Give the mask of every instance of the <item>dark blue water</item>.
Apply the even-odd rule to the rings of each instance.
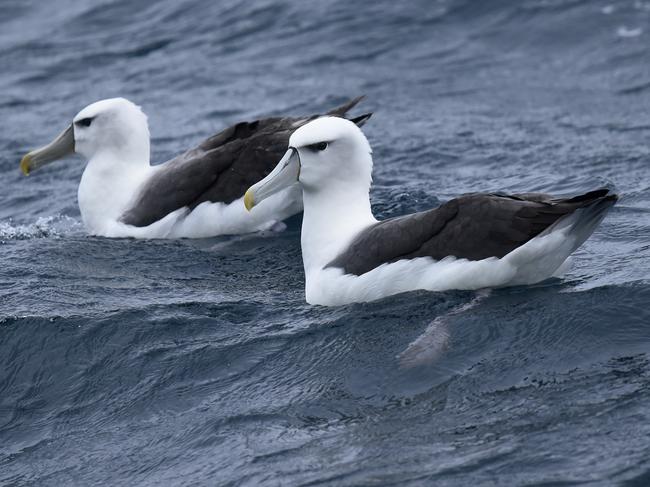
[[[642,0],[382,1],[144,1],[0,0],[0,485],[601,485],[650,486],[650,2]],[[621,201],[577,255],[567,278],[528,288],[505,289],[478,298],[472,293],[409,293],[373,303],[331,309],[305,305],[299,243],[300,218],[293,218],[284,233],[190,241],[111,240],[85,236],[76,203],[76,189],[84,164],[78,159],[62,161],[25,179],[17,165],[23,152],[52,139],[86,103],[122,95],[141,105],[150,117],[154,161],[166,160],[228,124],[265,115],[312,113],[364,92],[375,115],[365,129],[375,153],[374,208],[381,218],[423,209],[467,191],[520,191],[579,192],[606,185],[621,193]]]

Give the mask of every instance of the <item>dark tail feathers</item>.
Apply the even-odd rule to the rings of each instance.
[[[372,112],[355,117],[351,118],[348,119],[351,121],[355,123],[358,127],[362,127],[372,115]]]
[[[543,234],[549,233],[558,228],[569,226],[572,234],[576,236],[576,240],[574,250],[580,246],[591,234],[600,223],[608,211],[618,201],[618,196],[607,189],[603,188],[570,198],[558,203],[566,208],[567,213],[544,231]]]
[[[359,127],[363,126],[372,115],[372,112],[361,115],[356,117],[350,118],[346,117],[347,112],[353,108],[365,98],[365,95],[361,95],[348,101],[341,105],[327,112],[327,115],[334,116],[343,117],[347,118],[353,122]]]
[[[610,190],[606,188],[602,188],[596,190],[585,193],[581,195],[575,196],[565,201],[568,203],[580,203],[580,207],[590,206],[595,203],[603,201],[607,201],[613,204],[618,200],[618,195],[614,193],[610,193]]]
[[[337,107],[327,112],[327,115],[337,116],[341,117],[345,116],[346,113],[353,108],[365,98],[365,94],[352,99]]]

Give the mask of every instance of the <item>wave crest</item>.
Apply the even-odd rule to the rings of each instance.
[[[39,217],[34,223],[26,224],[14,224],[12,220],[0,221],[0,241],[15,240],[25,240],[38,238],[59,237],[73,233],[77,233],[83,229],[83,225],[77,220],[71,217],[63,215],[53,215],[55,216]]]

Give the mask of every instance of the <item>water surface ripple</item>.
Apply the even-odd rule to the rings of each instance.
[[[363,1],[315,1],[101,0],[96,2],[3,0],[0,18],[0,229],[0,486],[80,485],[615,485],[650,485],[650,117],[650,1],[535,0],[480,2],[467,0]],[[460,193],[475,191],[546,191],[569,194],[607,185],[622,194],[620,203],[576,256],[566,279],[488,294],[414,292],[376,302],[330,309],[305,305],[299,243],[300,217],[292,218],[283,233],[189,241],[111,240],[85,236],[75,199],[83,164],[79,159],[62,161],[25,179],[16,168],[21,154],[55,136],[79,109],[97,99],[124,95],[141,105],[149,116],[154,162],[166,160],[228,124],[265,115],[314,112],[359,94],[369,96],[363,107],[376,113],[365,129],[375,153],[375,184],[370,197],[380,218],[425,209]]]

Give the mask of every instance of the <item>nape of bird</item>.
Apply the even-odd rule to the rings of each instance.
[[[209,138],[196,147],[163,164],[151,166],[150,161],[150,136],[146,116],[138,106],[123,98],[100,100],[86,107],[75,116],[71,125],[49,144],[24,156],[19,166],[26,175],[48,163],[76,153],[88,160],[78,188],[78,199],[81,216],[87,230],[90,234],[111,237],[161,238],[193,238],[246,233],[268,228],[303,209],[299,185],[287,188],[255,212],[247,213],[240,201],[246,188],[267,175],[284,152],[290,135],[297,128],[318,117],[276,117],[238,123]],[[329,111],[329,115],[343,116],[360,101],[360,96]],[[361,126],[372,115],[368,113],[350,119]]]
[[[598,189],[575,197],[558,197],[537,193],[516,194],[478,193],[460,196],[434,209],[377,222],[371,211],[369,196],[373,161],[370,146],[362,131],[351,122],[338,117],[325,117],[313,121],[296,130],[289,139],[289,149],[273,171],[247,191],[244,200],[248,210],[299,182],[302,187],[304,207],[301,244],[306,283],[305,287],[306,299],[310,304],[335,305],[372,300],[399,293],[419,289],[438,291],[455,289],[470,290],[536,283],[562,273],[569,257],[593,232],[618,198],[607,189]]]

